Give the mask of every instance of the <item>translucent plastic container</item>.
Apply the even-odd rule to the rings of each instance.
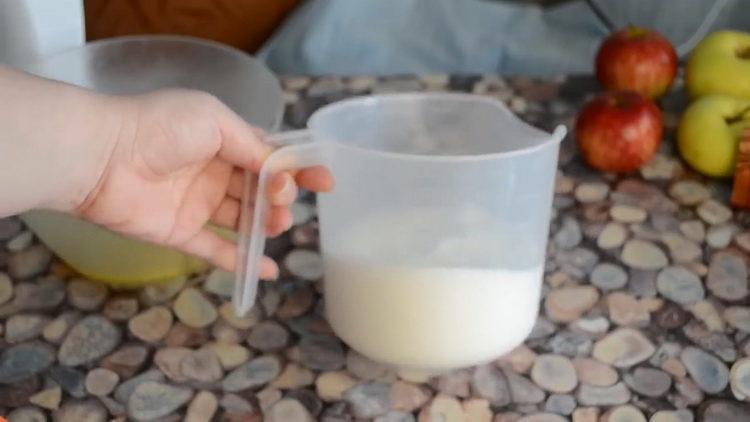
[[[80,47],[67,50],[25,65],[25,70],[43,77],[59,80],[109,94],[136,94],[164,88],[186,88],[203,90],[216,96],[250,123],[269,131],[277,130],[283,113],[282,90],[276,78],[263,64],[244,52],[216,43],[189,37],[152,35],[114,38],[92,42]],[[136,287],[190,274],[207,266],[203,261],[169,248],[127,238],[68,214],[44,210],[33,210],[23,214],[21,218],[54,253],[78,272],[116,287]],[[235,234],[215,229],[227,237]]]
[[[310,119],[306,130],[277,135],[277,142],[295,144],[278,150],[265,162],[259,185],[263,187],[270,173],[322,163],[330,168],[336,180],[335,191],[318,196],[321,244],[325,267],[324,291],[327,316],[334,331],[353,348],[372,359],[407,369],[439,371],[490,361],[521,343],[533,327],[538,309],[559,144],[566,131],[559,126],[552,135],[523,123],[498,100],[467,94],[423,93],[362,97],[335,103],[318,110]],[[235,303],[240,314],[254,305],[258,263],[264,244],[262,225],[267,208],[260,188],[252,228],[246,215],[240,229],[242,253],[247,253],[247,260],[239,270]]]

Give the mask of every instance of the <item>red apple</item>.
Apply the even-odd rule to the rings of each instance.
[[[608,37],[600,46],[596,58],[596,76],[606,91],[631,90],[653,99],[660,97],[669,89],[677,72],[678,58],[675,50],[668,40],[656,32],[648,29],[633,26],[621,30]]]
[[[607,172],[626,173],[636,170],[653,156],[659,147],[663,130],[661,112],[652,100],[632,91],[620,91],[601,94],[586,104],[578,115],[575,131],[579,148],[586,162],[596,169]]]

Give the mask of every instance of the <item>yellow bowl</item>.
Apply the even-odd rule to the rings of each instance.
[[[48,211],[32,211],[21,215],[21,219],[54,253],[76,271],[92,279],[103,281],[117,288],[132,288],[197,272],[205,268],[207,264],[200,260],[167,248],[129,239],[67,214]]]

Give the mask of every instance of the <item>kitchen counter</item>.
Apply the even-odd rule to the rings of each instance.
[[[571,136],[562,144],[544,286],[544,296],[536,326],[525,344],[495,362],[429,379],[394,373],[352,351],[336,338],[323,318],[320,291],[321,268],[312,195],[304,194],[294,208],[294,229],[268,244],[269,253],[282,264],[282,281],[261,285],[260,303],[247,318],[238,319],[231,314],[232,275],[214,271],[133,292],[116,291],[76,277],[14,218],[0,219],[0,395],[0,414],[15,420],[101,421],[118,420],[263,421],[341,421],[358,420],[395,421],[594,422],[750,421],[750,407],[740,400],[750,395],[750,308],[748,304],[748,259],[750,251],[750,213],[727,209],[730,185],[699,177],[674,155],[673,133],[684,98],[676,95],[663,100],[666,136],[659,154],[636,174],[620,177],[593,172],[580,161]],[[456,90],[491,95],[504,101],[525,120],[548,131],[561,122],[572,128],[573,118],[582,101],[598,87],[589,77],[546,79],[436,76],[414,78],[320,78],[292,77],[284,79],[287,129],[300,127],[318,106],[346,97],[365,93],[425,90]]]

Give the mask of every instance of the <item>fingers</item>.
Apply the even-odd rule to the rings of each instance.
[[[222,136],[222,143],[218,155],[224,160],[243,169],[259,172],[262,163],[272,151],[271,147],[264,142],[262,131],[250,125],[221,102],[216,102],[215,107],[216,117],[219,123]]]
[[[268,200],[272,206],[288,206],[292,204],[297,197],[298,191],[294,178],[288,173],[283,172],[273,176],[268,185]]]
[[[227,195],[237,199],[241,199],[245,188],[246,179],[245,175],[245,171],[237,168],[235,168],[232,173],[229,182],[227,190]],[[250,177],[248,182],[252,184],[250,191],[254,194],[255,190],[255,185],[258,179],[254,177]]]
[[[170,235],[169,243],[182,244],[194,233],[202,227],[210,220],[224,200],[226,191],[220,187],[225,186],[231,174],[231,166],[218,160],[213,160],[206,165],[200,176],[196,178],[181,200],[182,205],[177,210],[176,220],[180,224]]]
[[[314,166],[298,171],[295,178],[298,185],[304,189],[316,192],[328,192],[332,190],[335,184],[332,174],[326,167],[320,166]]]
[[[182,245],[181,249],[185,252],[207,260],[212,264],[226,271],[234,272],[237,261],[237,247],[234,243],[227,241],[208,229],[203,229],[195,236],[187,242]],[[271,280],[278,278],[279,272],[278,265],[271,259],[264,256],[259,263],[260,267],[260,279]]]
[[[227,197],[222,202],[212,216],[210,221],[215,225],[233,230],[237,229],[241,210],[241,205],[239,200]],[[271,207],[269,215],[266,222],[266,235],[272,237],[280,235],[291,227],[293,218],[290,210],[285,206]]]
[[[274,237],[278,236],[292,227],[293,219],[291,212],[288,207],[272,207],[266,222],[266,232],[267,236]]]
[[[267,256],[262,256],[260,264],[260,278],[266,280],[276,280],[279,275],[279,268],[276,262]]]
[[[263,280],[274,280],[278,279],[280,270],[277,263],[272,259],[266,256],[262,256],[258,264],[260,267],[259,278]],[[219,267],[227,271],[232,272],[236,270],[234,264],[231,268]],[[219,264],[214,263],[215,266]]]
[[[237,246],[233,243],[222,238],[208,229],[203,229],[194,236],[180,246],[183,251],[204,259],[221,268],[229,271],[233,271],[236,264]]]
[[[294,177],[285,172],[272,177],[267,190],[267,199],[271,208],[265,225],[266,235],[272,237],[278,236],[291,227],[293,220],[292,214],[288,207],[296,200],[298,193],[297,185]],[[244,181],[244,176],[241,171],[235,170],[230,179],[226,197],[221,203],[211,218],[211,222],[219,226],[231,229],[237,229],[241,211],[241,199]],[[315,167],[299,171],[296,175],[298,182],[308,190],[327,191],[333,189],[333,179],[329,171],[323,167]],[[257,192],[256,186],[252,186],[250,190],[250,206],[254,203],[255,196]],[[257,182],[254,177],[251,182]]]
[[[289,205],[296,199],[297,193],[297,188],[294,180],[288,173],[284,172],[273,176],[267,186],[267,200],[273,205]],[[246,180],[244,171],[235,169],[232,174],[229,181],[227,191],[227,196],[237,199],[241,199],[245,189]],[[251,185],[249,191],[251,196],[250,203],[254,203],[257,192],[257,177],[250,177],[249,182]]]
[[[234,229],[237,227],[241,211],[241,205],[239,200],[229,197],[225,197],[212,216],[210,221],[217,225],[225,228]]]
[[[316,166],[293,172],[288,172],[280,173],[270,179],[268,190],[269,194],[269,200],[275,205],[290,205],[296,197],[297,191],[295,186],[284,186],[289,180],[285,175],[291,175],[293,183],[304,189],[316,192],[328,192],[332,190],[335,183],[332,175],[328,169],[322,166]],[[235,169],[231,175],[227,190],[227,195],[240,200],[244,191],[245,179],[245,175],[243,170]],[[251,196],[254,196],[256,192],[257,177],[251,177],[250,182],[252,185],[250,189]],[[251,202],[254,202],[254,198],[251,198]]]

